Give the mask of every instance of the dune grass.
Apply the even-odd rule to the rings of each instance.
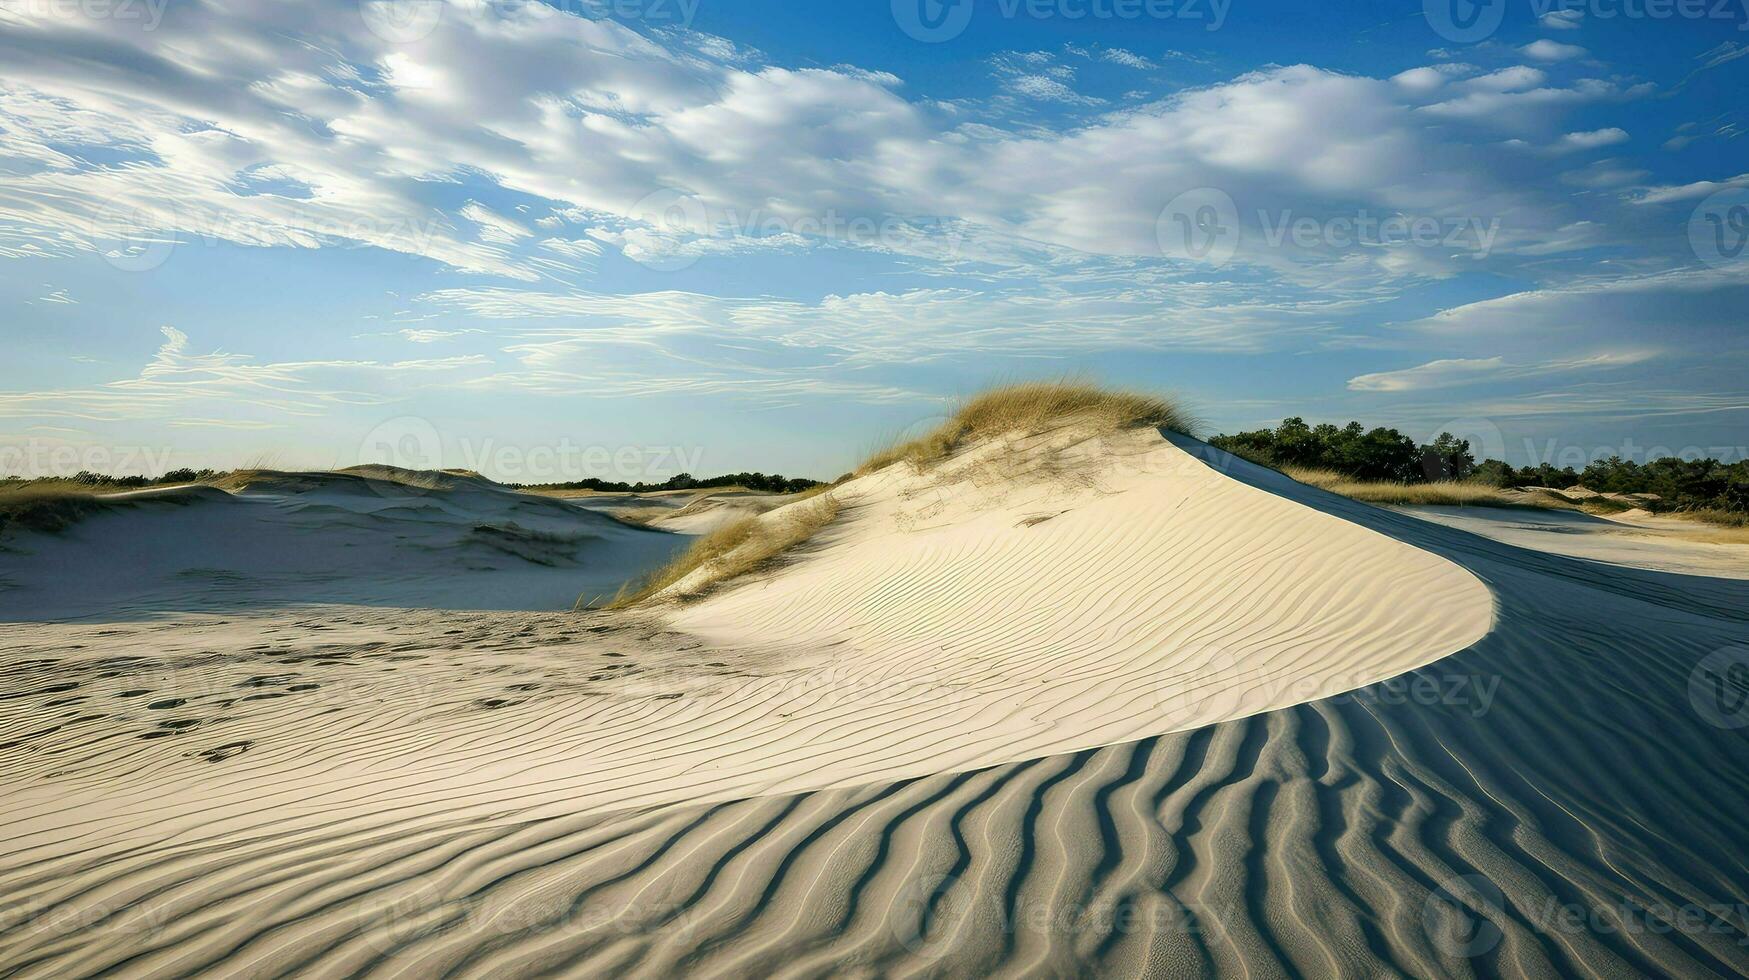
[[[15,528],[48,533],[58,533],[89,514],[105,508],[105,503],[97,494],[54,486],[26,486],[13,489],[0,489],[0,533]]]
[[[1161,427],[1187,433],[1196,421],[1174,402],[1150,394],[1108,389],[1076,379],[1010,384],[990,389],[961,402],[950,419],[923,436],[879,450],[853,472],[857,477],[902,462],[920,470],[951,456],[958,449],[982,439],[1076,427],[1091,435],[1130,428]],[[795,495],[791,504],[765,515],[735,520],[701,537],[691,548],[645,579],[625,586],[604,607],[617,610],[640,604],[706,568],[706,575],[694,577],[683,599],[697,596],[716,584],[757,569],[814,534],[838,514],[840,503],[830,492],[837,483],[817,486]]]
[[[1666,512],[1671,516],[1705,523],[1727,528],[1749,529],[1749,513],[1718,508],[1688,508]]]
[[[1016,433],[1035,433],[1068,426],[1083,426],[1091,433],[1142,427],[1160,427],[1188,433],[1196,421],[1179,406],[1163,398],[1144,393],[1109,389],[1077,380],[1016,383],[993,388],[963,401],[945,423],[917,438],[893,445],[875,453],[854,472],[858,477],[903,461],[920,470],[946,458],[963,446],[977,440]]]
[[[803,542],[834,519],[840,510],[837,498],[816,490],[805,492],[807,498],[766,514],[736,519],[700,537],[691,547],[661,568],[641,580],[625,585],[604,607],[610,609],[622,609],[638,605],[703,570],[704,574],[693,579],[681,599],[700,597],[713,586],[764,567],[786,551]]]
[[[1357,500],[1381,505],[1478,506],[1576,511],[1602,518],[1642,509],[1661,517],[1675,518],[1696,523],[1696,539],[1714,542],[1749,543],[1749,515],[1718,509],[1694,508],[1657,511],[1641,503],[1600,496],[1571,499],[1562,492],[1539,489],[1505,489],[1477,481],[1440,481],[1417,484],[1357,480],[1332,470],[1288,466],[1280,470],[1294,480]]]
[[[1506,491],[1491,484],[1472,481],[1438,481],[1414,484],[1358,480],[1331,470],[1289,466],[1281,470],[1294,480],[1363,502],[1395,505],[1528,507],[1542,509],[1579,509],[1545,494]]]
[[[653,522],[661,518],[675,515],[685,509],[656,506],[611,507],[600,511],[622,523],[638,527],[648,528]]]
[[[0,535],[12,529],[54,534],[59,533],[88,516],[105,511],[147,503],[188,504],[196,498],[186,486],[155,488],[147,496],[133,490],[110,493],[95,493],[87,486],[71,481],[49,480],[0,481]]]

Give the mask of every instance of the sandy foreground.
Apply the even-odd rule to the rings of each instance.
[[[892,468],[839,487],[842,515],[780,568],[685,606],[639,615],[553,611],[663,559],[685,539],[605,521],[576,502],[536,501],[471,483],[418,494],[370,486],[263,487],[251,498],[109,514],[0,554],[0,917],[0,972],[21,975],[676,975],[1476,974],[1731,975],[1749,971],[1749,879],[1740,821],[1749,808],[1749,550],[1664,536],[1619,547],[1607,531],[1526,529],[1524,513],[1400,514],[1336,498],[1180,437],[1146,432],[1067,446],[1042,438],[981,448],[926,476]],[[763,503],[677,506],[686,531]]]

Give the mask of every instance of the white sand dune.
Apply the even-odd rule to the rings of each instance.
[[[689,490],[616,493],[558,494],[578,506],[635,521],[644,526],[679,534],[700,535],[740,518],[762,514],[785,504],[788,495],[751,491],[739,488],[706,488]]]
[[[1744,583],[1603,565],[1529,550],[1326,495],[1183,439],[1142,434],[1061,456],[1009,450],[926,479],[885,472],[843,486],[844,514],[786,567],[659,618],[341,608],[125,623],[0,625],[0,774],[14,790],[0,806],[0,889],[15,917],[0,939],[0,968],[23,976],[232,974],[575,975],[1079,974],[1731,974],[1746,969],[1743,863],[1734,821],[1749,801],[1749,748],[1697,716],[1689,679],[1698,659],[1744,638]],[[1705,903],[1712,929],[1654,929],[1608,918],[1623,900],[1670,911]],[[1574,928],[1568,909],[1605,911]]]
[[[1018,444],[992,443],[921,475],[897,465],[835,490],[845,511],[789,569],[675,612],[667,622],[720,648],[794,649],[797,664],[825,649],[830,687],[878,691],[887,686],[917,703],[946,698],[945,711],[919,714],[913,722],[939,716],[959,737],[939,740],[934,751],[972,764],[1068,750],[1201,725],[1350,690],[1429,662],[1479,640],[1492,622],[1492,598],[1474,577],[1450,562],[1222,476],[1149,429],[1057,449],[1046,435]]]
[[[761,515],[786,504],[785,495],[750,492],[708,493],[698,496],[671,514],[664,514],[649,522],[650,526],[671,532],[697,535],[706,533],[740,518]]]
[[[150,502],[173,495],[176,503],[114,509],[91,515],[59,534],[10,534],[0,545],[0,617],[16,620],[116,614],[130,610],[218,610],[300,602],[338,602],[468,609],[569,609],[581,594],[611,593],[629,574],[661,564],[686,541],[632,527],[554,498],[516,492],[481,478],[374,466],[333,473],[262,473],[241,482],[232,493],[210,487],[118,494],[117,501]]]

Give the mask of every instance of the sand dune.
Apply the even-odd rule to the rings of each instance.
[[[582,593],[612,592],[630,571],[659,565],[685,541],[635,528],[561,500],[513,491],[480,477],[373,466],[332,473],[258,473],[233,479],[224,489],[200,487],[117,495],[118,500],[145,501],[172,496],[181,506],[115,508],[92,515],[57,535],[10,534],[0,546],[0,617],[15,619],[60,618],[142,611],[236,609],[294,602],[336,602],[471,609],[568,609]]]
[[[708,488],[700,490],[613,494],[597,494],[565,498],[580,506],[599,511],[648,527],[679,534],[700,535],[745,516],[757,516],[786,503],[787,495],[737,489]]]
[[[673,975],[1212,973],[1729,975],[1749,969],[1737,819],[1749,801],[1749,748],[1700,716],[1689,680],[1701,659],[1745,639],[1745,583],[1576,561],[1325,495],[1185,439],[1141,433],[1060,455],[1011,447],[926,477],[890,470],[843,485],[844,515],[783,568],[656,617],[327,609],[96,625],[0,626],[0,772],[15,791],[0,808],[0,890],[19,913],[0,939],[0,965],[25,976],[230,974]],[[1705,907],[1704,927],[1655,928],[1688,906]]]

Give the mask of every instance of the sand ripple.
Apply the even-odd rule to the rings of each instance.
[[[588,810],[588,794],[647,772],[655,743],[638,741],[639,725],[661,729],[665,701],[630,699],[592,724],[620,739],[591,742],[587,782],[543,754],[575,737],[564,712],[540,707],[589,689],[588,672],[623,659],[660,683],[710,670],[768,670],[758,661],[718,669],[715,648],[632,627],[595,635],[578,621],[527,616],[515,630],[498,621],[431,648],[442,621],[400,623],[415,638],[400,652],[376,619],[337,624],[317,649],[314,623],[273,625],[285,659],[345,653],[360,671],[454,664],[452,689],[428,696],[420,725],[350,701],[321,724],[288,696],[254,703],[286,713],[245,723],[261,742],[213,763],[93,721],[93,736],[41,735],[0,752],[8,785],[55,788],[8,801],[0,880],[10,920],[0,939],[0,965],[22,976],[234,974],[565,975],[1288,975],[1734,975],[1749,971],[1749,923],[1740,821],[1749,808],[1749,741],[1716,723],[1735,701],[1710,702],[1690,678],[1749,636],[1749,585],[1621,568],[1538,553],[1339,500],[1305,500],[1365,533],[1407,543],[1467,568],[1493,592],[1495,628],[1460,652],[1349,692],[1179,732],[904,778]],[[754,744],[771,759],[790,744],[782,730],[704,726],[666,736],[677,760],[698,747],[706,757],[660,777],[697,786],[725,785],[709,768]],[[116,840],[98,780],[119,773],[141,793],[203,770],[206,814],[159,794],[160,826]],[[17,741],[70,691],[45,691],[46,668],[11,654],[0,678],[32,712],[4,710],[0,739]],[[840,645],[917,643],[875,611],[842,631]],[[238,623],[148,640],[171,656],[198,656]],[[886,727],[926,746],[966,736],[896,710]],[[1226,479],[1279,501],[1277,477],[1226,461]],[[808,732],[834,758],[854,756],[857,736],[826,725]],[[482,675],[499,687],[538,684],[496,708],[479,707]],[[347,751],[273,735],[312,725]],[[215,654],[208,669],[227,677],[260,664]],[[84,814],[64,805],[81,786],[95,795]],[[957,643],[991,626],[947,627]],[[587,661],[555,663],[555,646]],[[792,705],[750,706],[761,718]]]

